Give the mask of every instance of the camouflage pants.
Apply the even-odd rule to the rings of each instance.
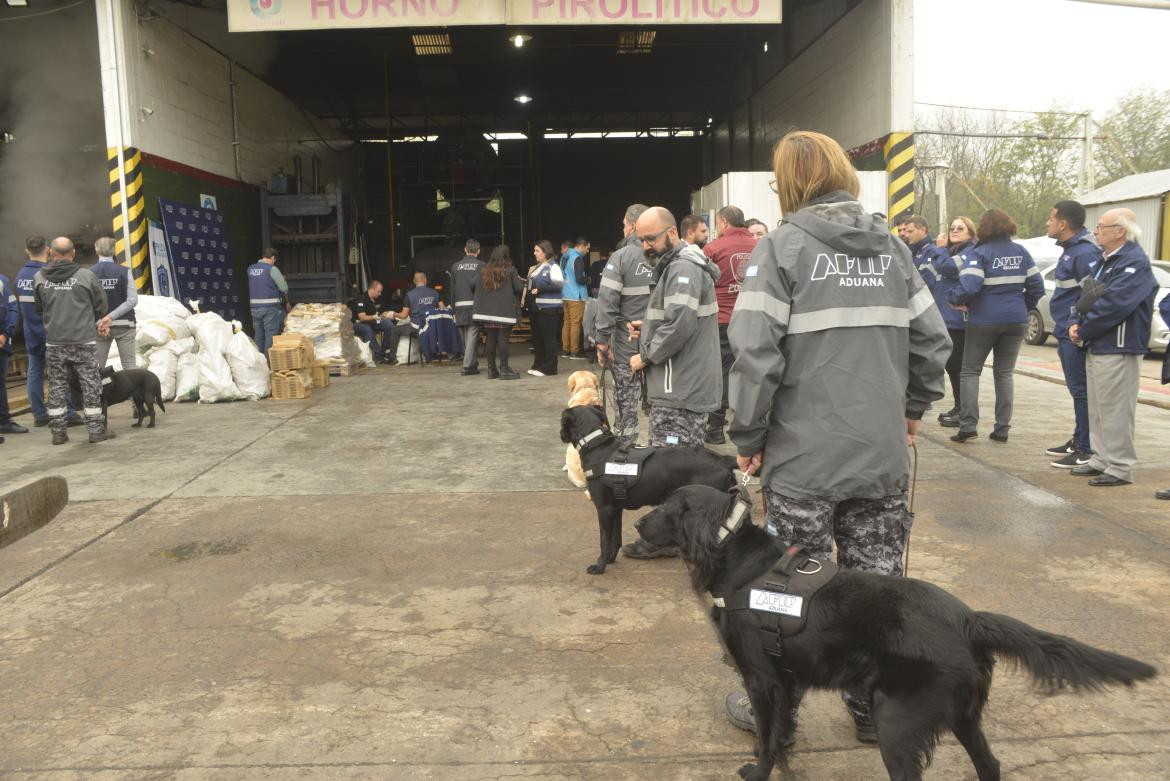
[[[641,386],[639,377],[629,366],[628,359],[614,354],[612,365],[616,410],[613,429],[617,436],[636,440],[639,433],[638,406],[641,399]]]
[[[772,491],[766,491],[767,530],[785,545],[801,544],[813,557],[830,561],[834,542],[837,548],[837,563],[844,568],[852,568],[900,577],[903,573],[903,557],[913,518],[902,494],[874,499],[849,499],[837,502],[821,499],[794,499]],[[846,690],[841,696],[855,721],[869,723],[872,693],[868,691]]]
[[[105,428],[101,413],[101,382],[96,363],[96,349],[94,344],[82,345],[47,345],[45,357],[49,383],[47,412],[50,417],[49,425],[52,432],[64,432],[66,427],[67,400],[70,396],[69,383],[71,373],[76,375],[82,394],[87,430],[92,434],[101,434]]]
[[[676,445],[703,447],[707,429],[707,413],[698,412],[661,406],[651,406],[649,415],[650,419],[650,446]]]

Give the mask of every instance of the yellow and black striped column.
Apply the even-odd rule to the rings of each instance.
[[[899,215],[913,211],[915,203],[915,152],[914,137],[912,133],[894,132],[889,135],[884,146],[886,169],[888,176],[888,214],[891,224]]]
[[[116,250],[120,262],[124,263],[128,241],[130,265],[137,290],[141,292],[150,284],[150,269],[148,239],[148,221],[145,214],[145,198],[140,150],[132,147],[124,147],[121,151],[121,170],[118,147],[109,147],[108,152],[110,194]],[[123,194],[126,202],[125,225],[122,207]]]

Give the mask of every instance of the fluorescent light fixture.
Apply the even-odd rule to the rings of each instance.
[[[453,50],[449,33],[437,33],[435,34],[413,34],[411,37],[416,55],[425,56],[451,54]]]
[[[510,38],[511,41],[516,48],[522,48],[526,43],[532,39],[531,35],[517,34]]]
[[[524,133],[518,132],[501,132],[497,133],[484,133],[483,135],[486,140],[491,141],[518,140],[526,140],[528,136]]]
[[[532,98],[525,94],[520,94],[513,99],[520,104],[526,104],[531,102]]]
[[[766,40],[763,44],[763,50],[766,54],[768,51],[768,43]]]
[[[707,120],[707,124],[709,125],[713,124],[713,119],[712,117],[708,117]]]
[[[635,30],[633,31],[619,31],[617,54],[650,54],[656,37],[656,30]]]
[[[27,0],[6,0],[8,6],[13,7],[25,7],[28,5]]]

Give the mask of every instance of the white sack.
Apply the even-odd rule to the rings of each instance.
[[[268,363],[264,356],[260,353],[252,339],[242,332],[237,332],[229,342],[227,356],[232,378],[241,394],[247,399],[258,400],[269,395],[270,391]]]
[[[184,319],[170,316],[137,321],[136,346],[139,353],[144,353],[152,347],[164,345],[171,341],[190,337],[190,331]]]
[[[162,397],[164,401],[172,401],[175,397],[176,393],[179,356],[170,350],[165,348],[151,351],[147,359],[146,368],[156,375],[160,379]]]
[[[136,318],[140,321],[158,318],[174,317],[185,320],[191,313],[181,302],[174,298],[139,294],[135,311]]]
[[[197,352],[188,352],[178,357],[176,389],[176,400],[181,402],[188,401],[196,401],[199,397],[199,373],[197,363]]]
[[[357,340],[359,354],[361,363],[370,368],[376,367],[376,364],[373,358],[372,352],[367,342],[361,340]]]
[[[212,403],[237,400],[244,398],[233,380],[228,362],[222,353],[201,348],[196,357],[196,363],[198,371],[198,399],[200,403]]]
[[[186,338],[168,342],[165,347],[159,349],[165,349],[171,352],[177,357],[181,356],[187,353],[195,352],[197,348],[194,337],[188,336]]]
[[[211,352],[222,357],[226,355],[228,344],[233,334],[231,324],[214,312],[209,312],[190,316],[186,322],[197,342],[201,352]]]

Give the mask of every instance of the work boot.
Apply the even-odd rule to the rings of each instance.
[[[97,443],[116,438],[116,434],[107,429],[99,433],[91,433],[89,436],[89,443]]]
[[[950,411],[939,415],[938,421],[941,426],[947,428],[960,428],[959,413],[956,409]]]
[[[718,428],[716,429],[708,429],[705,436],[704,441],[709,444],[726,444],[726,437],[722,428]]]
[[[520,378],[519,374],[507,366],[503,366],[500,370],[499,377],[502,380],[516,380]]]
[[[757,730],[749,697],[743,692],[730,692],[725,699],[725,711],[732,724],[739,728],[757,735]],[[796,726],[794,713],[792,728],[781,742],[784,747],[790,747],[796,742],[795,733]]]
[[[462,377],[463,376],[478,375],[480,372],[476,366],[471,368],[463,368],[461,372]]]
[[[1007,429],[995,429],[992,433],[988,435],[991,440],[1001,443],[1007,443],[1009,437]]]
[[[67,443],[69,439],[66,430],[52,431],[52,445],[61,445]]]
[[[488,372],[488,380],[499,379],[501,375],[497,367],[493,365],[489,365]]]
[[[625,545],[620,549],[626,557],[638,559],[651,559],[663,557],[675,557],[679,556],[679,550],[677,546],[655,547],[640,538],[633,543]]]
[[[949,438],[955,442],[964,442],[970,439],[977,437],[977,432],[973,430],[967,431],[960,430],[959,432]]]

